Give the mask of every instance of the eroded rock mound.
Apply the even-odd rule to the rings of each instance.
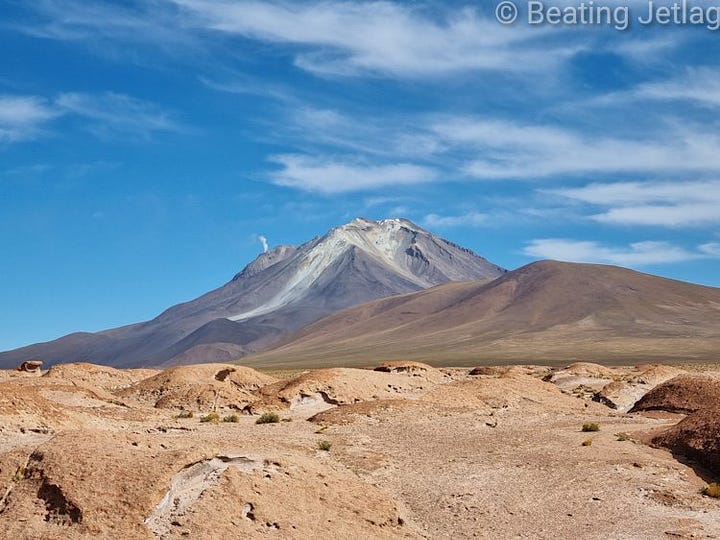
[[[40,432],[62,428],[72,428],[96,421],[97,415],[108,418],[122,417],[130,412],[116,396],[99,388],[74,384],[63,379],[49,379],[45,377],[21,378],[8,379],[0,384],[0,426]]]
[[[640,399],[631,410],[631,412],[651,411],[656,410],[674,413],[681,413],[688,414],[712,406],[717,402],[720,395],[720,377],[710,374],[684,374],[671,379],[655,387]]]
[[[445,381],[448,377],[437,369],[427,364],[411,361],[389,361],[381,364],[374,368],[374,371],[397,374],[402,374],[416,377],[420,377],[438,383]]]
[[[20,364],[16,369],[18,371],[30,373],[40,373],[42,368],[43,362],[39,360],[29,360],[31,361],[26,361]]]
[[[222,364],[200,364],[202,365],[181,366],[170,368],[118,392],[120,396],[136,399],[158,408],[191,410],[198,411],[220,408],[242,410],[258,398],[252,393],[265,385],[273,383],[276,379],[253,369],[241,366]]]
[[[675,454],[684,455],[696,461],[714,473],[720,480],[720,404],[716,403],[710,407],[696,411],[662,434],[653,439],[653,444],[668,448]]]
[[[427,390],[435,385],[432,375],[428,377],[423,376],[411,377],[401,374],[349,368],[330,368],[305,373],[296,377],[263,387],[257,393],[262,399],[257,403],[253,404],[253,408],[275,407],[280,408],[291,408],[346,404],[379,399],[400,399]]]
[[[134,539],[151,537],[144,524],[144,517],[164,494],[164,486],[169,483],[178,462],[187,463],[204,458],[204,453],[195,449],[166,451],[148,436],[99,430],[85,429],[65,431],[52,438],[30,453],[16,470],[7,504],[2,514],[3,538],[40,538],[55,539],[109,537]],[[3,471],[10,467],[10,459],[6,455],[7,463],[0,462]]]
[[[412,399],[393,399],[391,400],[384,400],[366,401],[343,405],[331,408],[314,415],[307,420],[322,425],[342,425],[351,424],[361,418],[394,418],[397,414],[409,411],[427,414],[438,411],[437,404],[426,401]]]
[[[593,393],[602,390],[609,382],[614,380],[620,376],[618,372],[610,368],[596,364],[584,362],[577,362],[547,375],[545,380],[553,383],[561,389],[568,392],[574,392],[583,393],[582,391]]]
[[[388,361],[381,364],[374,368],[375,371],[387,372],[388,373],[426,373],[435,369],[431,366],[423,363],[411,361]]]
[[[257,538],[270,534],[277,538],[408,538],[399,508],[391,498],[341,465],[324,460],[313,451],[304,451],[251,437],[229,441],[211,437],[199,444],[192,440],[160,440],[148,434],[115,432],[103,429],[63,432],[25,455],[0,455],[0,469],[14,472],[6,504],[0,505],[2,538],[23,539],[113,538],[132,539],[165,538]],[[254,450],[242,450],[251,443]],[[282,446],[279,452],[267,448]]]
[[[686,374],[686,371],[672,366],[662,365],[639,365],[635,367],[635,374],[632,375],[631,382],[655,386],[680,375]]]
[[[623,412],[629,411],[634,405],[648,390],[652,388],[650,385],[642,384],[633,384],[621,381],[613,381],[604,386],[601,390],[595,393],[592,398],[595,402],[600,403],[610,408]]]
[[[593,395],[593,400],[621,412],[628,412],[644,396],[656,386],[686,372],[680,369],[669,366],[657,365],[640,365],[626,373],[617,375],[616,379],[608,383]]]
[[[297,455],[281,458],[246,460],[238,466],[223,464],[224,470],[215,483],[198,496],[191,510],[171,518],[165,527],[178,531],[169,537],[179,537],[184,531],[188,537],[208,533],[208,521],[212,523],[212,538],[257,538],[269,536],[280,538],[409,538],[398,508],[390,497],[373,486],[363,482],[349,471]]]
[[[450,407],[465,407],[485,409],[502,408],[530,408],[534,410],[543,409],[554,411],[577,411],[587,409],[584,401],[568,395],[564,393],[552,383],[545,382],[533,376],[523,374],[510,373],[494,378],[479,378],[463,381],[458,381],[435,388],[420,398],[423,400]]]
[[[479,366],[470,370],[469,375],[472,376],[501,376],[509,372],[511,366]]]
[[[563,371],[565,373],[580,376],[603,378],[611,379],[617,375],[617,372],[613,369],[602,365],[585,362],[577,362],[567,366]]]
[[[618,375],[616,371],[611,368],[597,364],[582,362],[577,362],[560,369],[554,371],[552,377],[553,380],[565,377],[574,377],[613,380]]]
[[[63,379],[72,383],[96,387],[110,391],[122,389],[158,373],[158,370],[144,369],[138,369],[122,370],[106,366],[80,362],[76,363],[57,364],[51,367],[44,376],[49,379]]]

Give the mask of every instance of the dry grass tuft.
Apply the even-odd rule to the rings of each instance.
[[[274,412],[265,412],[256,420],[256,424],[263,424],[278,423],[280,422],[280,418],[278,414]]]
[[[200,418],[200,422],[205,423],[212,423],[216,424],[219,423],[220,419],[219,415],[215,412],[212,412]]]
[[[323,451],[330,451],[332,444],[329,440],[323,440],[318,442],[318,448]]]

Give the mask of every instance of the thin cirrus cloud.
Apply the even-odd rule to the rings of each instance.
[[[720,142],[720,136],[715,133],[687,127],[665,130],[662,138],[655,140],[644,140],[584,134],[562,127],[535,125],[524,125],[516,122],[479,119],[474,120],[451,118],[434,126],[433,130],[447,145],[476,151],[480,157],[468,161],[463,168],[468,177],[480,179],[533,178],[580,173],[606,172],[611,173],[634,172],[707,171],[720,170],[720,154],[716,150]]]
[[[626,246],[611,246],[594,241],[590,241],[556,238],[532,239],[523,250],[523,254],[528,256],[545,259],[551,259],[574,262],[612,264],[626,266],[640,266],[677,263],[695,260],[716,258],[720,257],[720,246],[713,243],[703,244],[693,251],[672,243],[661,241],[648,241],[632,243]]]
[[[148,44],[167,53],[201,52],[213,46],[207,39],[211,32],[221,39],[227,36],[294,47],[291,56],[296,66],[311,73],[350,76],[367,74],[404,77],[415,77],[469,71],[529,72],[536,74],[556,67],[586,47],[579,39],[576,46],[544,39],[549,31],[519,26],[508,28],[498,24],[492,16],[492,5],[483,16],[474,7],[450,8],[432,11],[426,6],[387,1],[365,1],[361,2],[313,0],[307,2],[236,0],[156,0],[152,2],[131,1],[124,5],[104,1],[89,3],[75,0],[40,0],[23,6],[32,15],[27,22],[14,26],[15,30],[37,37],[68,41],[91,40],[110,46],[114,56],[124,52],[117,44]],[[202,54],[203,64],[211,56]]]
[[[294,146],[306,147],[309,145],[327,147],[331,147],[338,151],[358,153],[375,158],[388,159],[401,157],[406,160],[425,160],[434,158],[447,149],[440,137],[428,130],[426,117],[422,115],[411,116],[387,114],[381,118],[369,115],[351,115],[332,109],[319,108],[300,104],[285,112],[283,120],[284,132],[278,135],[280,140]]]
[[[333,158],[319,158],[300,155],[278,155],[273,157],[272,161],[282,166],[282,169],[272,174],[272,179],[275,184],[328,194],[355,191],[393,185],[408,185],[436,180],[438,174],[432,168],[406,163],[395,163],[379,165],[348,161],[340,161]]]
[[[425,216],[423,220],[424,226],[440,228],[447,227],[457,227],[480,226],[487,224],[488,219],[487,215],[476,211],[472,211],[459,215],[448,215],[444,216],[432,213]]]
[[[642,83],[627,91],[613,93],[598,97],[593,102],[600,105],[611,105],[626,104],[630,101],[684,101],[708,108],[720,107],[720,72],[718,68],[705,67],[687,68],[682,75],[659,81]]]
[[[91,121],[91,125],[97,130],[119,133],[128,133],[146,136],[154,132],[165,131],[182,131],[181,125],[174,120],[170,114],[155,104],[126,95],[110,92],[99,94],[67,93],[59,95],[55,101],[55,105],[63,112],[79,116]]]
[[[716,150],[720,145],[720,135],[706,128],[689,125],[665,125],[657,139],[618,137],[611,134],[593,135],[562,126],[523,123],[518,121],[468,117],[457,115],[422,115],[411,118],[385,118],[381,126],[370,119],[355,118],[335,111],[301,107],[287,114],[285,138],[292,143],[301,145],[308,152],[314,151],[312,145],[324,147],[319,153],[327,153],[327,147],[334,148],[334,153],[349,152],[382,161],[393,157],[445,170],[444,178],[488,180],[516,179],[521,180],[534,180],[578,174],[607,173],[638,173],[667,174],[671,172],[707,172],[720,171],[720,155]]]
[[[387,119],[383,127],[375,126],[371,120],[362,122],[332,111],[301,109],[289,117],[287,135],[291,141],[295,138],[310,153],[314,144],[324,149],[314,153],[326,156],[318,159],[326,161],[337,160],[332,155],[347,152],[363,156],[369,162],[383,162],[394,157],[426,170],[443,170],[446,174],[389,176],[382,182],[352,182],[347,189],[341,186],[331,189],[326,185],[325,191],[342,191],[373,188],[382,185],[403,184],[451,179],[499,180],[508,179],[527,181],[546,179],[550,182],[567,175],[600,173],[617,174],[625,173],[638,174],[701,173],[720,171],[720,135],[692,126],[667,126],[657,140],[586,134],[562,126],[530,125],[514,121],[450,116],[417,118],[413,124],[405,119]],[[307,183],[297,176],[296,181],[281,183],[297,188],[318,189],[314,182]],[[712,211],[711,207],[698,208],[697,220],[709,218]],[[683,221],[679,208],[674,218],[668,214],[667,221]],[[675,189],[687,195],[693,191],[686,187]],[[578,192],[567,191],[565,196],[578,197]],[[650,185],[643,192],[647,194],[658,186]],[[290,159],[289,164],[297,169],[298,163]],[[294,137],[293,133],[302,134],[303,138]],[[675,203],[659,206],[676,206],[678,198]],[[329,154],[326,147],[334,148]]]
[[[43,98],[35,96],[22,96],[0,95],[0,142],[12,143],[33,138],[41,133],[46,125],[60,114],[56,109]]]
[[[155,48],[177,53],[179,46],[185,54],[188,48],[197,48],[198,44],[189,33],[182,30],[182,21],[178,18],[176,10],[167,9],[168,2],[144,2],[130,0],[122,4],[105,1],[88,2],[80,0],[40,0],[22,5],[28,15],[22,23],[7,24],[7,26],[25,34],[35,37],[63,41],[79,41],[92,40],[106,43],[128,43],[132,42],[150,44]],[[114,48],[114,54],[122,53],[123,49]]]
[[[714,173],[720,171],[720,135],[692,125],[666,125],[658,139],[618,137],[611,134],[593,135],[561,126],[525,124],[517,121],[453,116],[422,115],[413,119],[387,117],[381,125],[333,111],[300,107],[287,116],[285,140],[327,163],[342,161],[344,155],[362,156],[366,168],[372,169],[373,164],[401,160],[404,168],[414,167],[415,174],[387,175],[381,180],[343,182],[337,175],[340,185],[333,187],[329,185],[334,175],[324,175],[323,192],[339,192],[434,181],[461,180],[511,180],[556,182],[569,175],[610,174],[640,174],[667,175],[671,173]],[[644,219],[637,213],[637,222],[683,223],[685,210],[677,203],[692,192],[703,193],[705,188],[668,183],[682,196],[676,199],[664,198],[656,208],[648,208]],[[319,190],[318,182],[297,171],[307,167],[307,159],[275,159],[286,169],[282,184],[300,189]],[[696,210],[694,221],[712,220],[716,203],[703,197],[701,201],[689,201]],[[627,211],[597,216],[597,220],[617,221],[628,220]],[[560,194],[577,199],[580,192],[565,191]],[[658,184],[648,184],[645,195],[658,188]],[[662,211],[668,207],[675,207],[662,221]],[[647,204],[638,199],[638,207]],[[431,170],[444,173],[427,174]]]
[[[103,94],[63,93],[52,99],[39,96],[15,95],[0,96],[0,142],[13,143],[37,138],[48,133],[54,122],[62,118],[79,118],[84,126],[96,133],[129,134],[146,138],[152,133],[160,131],[181,131],[183,128],[170,114],[156,105],[127,95],[107,92]]]
[[[594,183],[578,188],[570,188],[547,190],[545,192],[590,205],[603,207],[603,211],[589,216],[596,221],[610,224],[678,227],[697,226],[720,223],[720,181],[708,180],[709,181],[663,182],[652,181],[642,182]]]
[[[424,14],[419,8],[386,1],[354,3],[349,2],[315,1],[305,3],[240,1],[173,0],[184,12],[186,25],[271,43],[285,43],[310,49],[295,55],[295,65],[310,72],[340,75],[354,75],[366,73],[406,76],[432,75],[467,70],[538,71],[555,65],[575,53],[574,47],[545,45],[542,50],[528,46],[546,34],[526,28],[507,28],[469,8],[446,12],[441,22]]]
[[[709,256],[715,258],[720,258],[720,242],[710,242],[699,246],[699,250]]]

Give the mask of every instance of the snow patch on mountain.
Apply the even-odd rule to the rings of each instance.
[[[415,274],[403,264],[403,253],[413,241],[407,237],[419,232],[427,233],[407,220],[399,219],[391,219],[375,222],[360,217],[345,225],[333,229],[317,243],[309,249],[300,262],[294,275],[276,296],[263,305],[251,310],[228,317],[232,321],[240,321],[272,312],[303,297],[319,276],[353,246],[360,249],[386,267],[423,289],[433,284]]]

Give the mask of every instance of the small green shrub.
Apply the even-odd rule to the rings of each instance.
[[[592,445],[592,440],[590,439],[586,439],[582,443],[581,442],[582,446],[587,447]]]
[[[712,483],[702,489],[702,494],[709,497],[716,498],[720,498],[720,483]]]
[[[176,419],[190,419],[194,417],[194,415],[192,411],[188,411],[184,410],[175,416]]]
[[[330,451],[332,444],[329,440],[323,440],[318,442],[318,448],[323,451]]]
[[[212,412],[200,418],[200,422],[207,423],[212,423],[216,424],[219,423],[220,418],[218,414],[216,412]]]
[[[581,430],[583,432],[596,432],[600,430],[600,428],[599,424],[595,423],[584,423]]]
[[[14,476],[14,479],[17,483],[25,478],[25,474],[26,472],[24,467],[19,467],[16,472]]]
[[[630,441],[632,440],[628,434],[623,432],[615,434],[616,438],[616,440],[621,442]]]
[[[274,412],[265,412],[256,420],[256,424],[263,424],[278,423],[280,422],[280,418],[278,414]]]
[[[241,420],[237,414],[231,414],[231,415],[224,416],[222,421],[226,423],[237,423]]]

